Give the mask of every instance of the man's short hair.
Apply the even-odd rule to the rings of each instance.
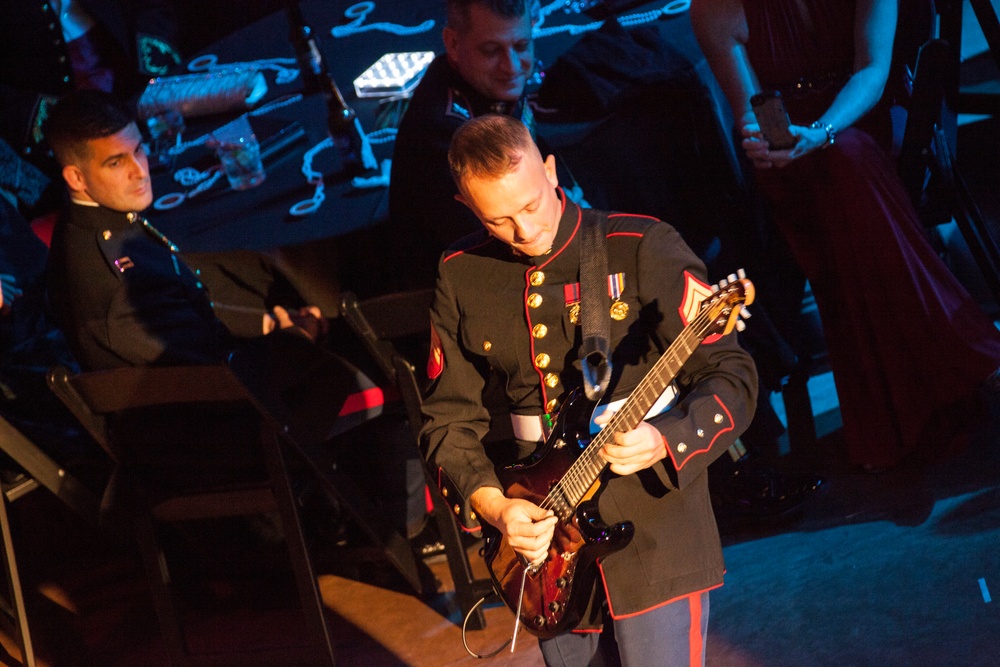
[[[511,19],[520,18],[530,9],[534,9],[537,4],[537,0],[447,0],[447,25],[460,33],[466,31],[470,5],[479,5],[502,17]]]
[[[129,105],[110,94],[101,91],[85,90],[71,93],[63,97],[50,109],[43,127],[43,133],[57,160],[64,166],[85,160],[88,156],[87,142],[116,134],[135,120],[133,109]]]
[[[519,120],[508,115],[488,114],[473,119],[460,126],[453,135],[448,155],[450,170],[457,185],[465,178],[483,178],[498,179],[514,170],[520,162],[526,151],[538,151],[527,127]]]

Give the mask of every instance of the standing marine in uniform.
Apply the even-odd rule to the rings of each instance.
[[[544,420],[583,379],[576,363],[581,339],[579,320],[581,208],[567,200],[558,186],[553,155],[544,160],[523,123],[508,116],[487,115],[465,123],[454,135],[448,159],[463,202],[481,222],[484,228],[453,245],[442,257],[431,316],[434,334],[422,435],[427,459],[446,473],[482,519],[501,531],[515,550],[531,562],[545,556],[557,519],[529,501],[506,497],[491,458],[481,443],[491,425],[480,396],[490,374],[498,377],[512,415],[520,455],[532,451],[544,437]],[[708,493],[706,467],[730,446],[752,420],[758,383],[754,363],[730,335],[698,347],[676,378],[677,399],[674,406],[616,437],[601,452],[612,473],[600,498],[600,513],[607,522],[634,521],[635,537],[627,547],[602,559],[596,593],[605,598],[604,628],[611,624],[625,664],[689,665],[703,662],[710,589],[721,585],[724,569],[720,540]],[[626,398],[693,316],[707,291],[704,266],[669,224],[644,216],[607,214],[608,285],[615,304],[609,314],[612,375],[606,396],[611,401]],[[573,632],[540,642],[547,664],[587,665],[598,649],[598,632]],[[580,627],[600,627],[602,619],[591,615]]]

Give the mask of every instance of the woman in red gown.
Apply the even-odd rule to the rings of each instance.
[[[869,470],[895,466],[920,447],[937,454],[966,427],[961,416],[976,402],[978,386],[1000,367],[1000,334],[931,248],[884,145],[891,132],[887,108],[879,104],[888,77],[897,15],[897,0],[695,0],[690,11],[696,36],[733,110],[743,137],[742,146],[755,167],[755,181],[768,200],[773,217],[809,280],[818,305],[838,393],[850,461]],[[779,90],[788,108],[795,145],[788,150],[772,150],[761,134],[749,102],[753,93]]]

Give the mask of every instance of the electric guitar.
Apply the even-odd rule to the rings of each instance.
[[[496,591],[530,633],[545,639],[575,628],[585,610],[597,572],[596,561],[627,546],[634,534],[633,524],[627,521],[609,526],[597,514],[602,474],[607,466],[599,451],[618,432],[627,432],[638,425],[703,339],[713,334],[728,335],[736,326],[743,306],[752,303],[755,291],[751,282],[743,277],[723,286],[702,304],[699,314],[689,323],[600,432],[591,437],[589,421],[595,405],[577,388],[562,406],[550,436],[533,456],[497,471],[508,497],[526,499],[554,512],[559,520],[545,561],[529,565],[497,530],[484,523],[486,538],[483,555]]]

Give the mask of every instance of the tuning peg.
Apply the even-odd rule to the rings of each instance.
[[[713,284],[710,288],[712,292],[713,293],[717,293],[721,287],[717,284]]]
[[[726,279],[723,279],[719,280],[718,285],[721,288],[727,286],[730,282]]]
[[[736,275],[737,275],[739,279],[745,279],[746,277],[745,269],[741,268],[739,270],[738,268]]]
[[[744,306],[743,308],[742,306],[740,313],[741,317],[745,319],[749,319],[751,316],[751,312]]]
[[[744,321],[741,319],[736,321],[736,328],[738,332],[742,332],[746,329],[746,325]]]
[[[730,274],[727,278],[728,282],[731,283],[737,282],[738,279],[736,274]]]

